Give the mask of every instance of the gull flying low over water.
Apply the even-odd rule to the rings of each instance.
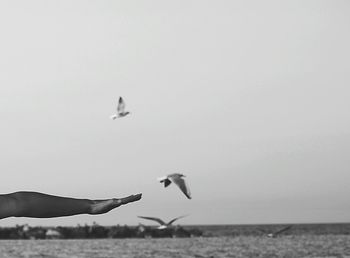
[[[119,97],[119,99],[117,109],[117,113],[110,116],[111,119],[115,120],[116,118],[120,118],[126,116],[131,113],[129,111],[125,111],[125,103],[122,97]]]
[[[186,215],[183,216],[181,216],[173,219],[167,223],[166,223],[162,220],[159,218],[154,217],[150,217],[138,216],[139,218],[155,221],[159,223],[161,225],[157,228],[160,229],[165,229],[173,225],[171,224],[173,223],[177,220],[181,218],[188,216]]]
[[[290,229],[291,227],[292,229],[292,225],[288,225],[290,226],[287,226],[275,232],[267,234],[267,237],[274,238],[275,238],[280,234]]]
[[[183,177],[186,177],[182,174],[176,173],[172,174],[171,174],[164,177],[158,178],[158,182],[159,180],[161,184],[162,183],[164,182],[164,187],[170,186],[171,182],[175,183],[186,196],[189,199],[191,199],[191,194],[189,188],[186,183]]]

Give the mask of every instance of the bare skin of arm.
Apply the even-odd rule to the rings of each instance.
[[[20,217],[43,218],[47,218],[67,216],[82,214],[102,214],[120,206],[128,203],[137,201],[141,199],[142,194],[133,195],[123,198],[116,198],[101,200],[77,199],[73,198],[56,196],[35,192],[16,192],[14,193],[0,195],[0,219],[10,217]]]

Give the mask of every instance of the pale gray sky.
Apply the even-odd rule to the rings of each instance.
[[[1,193],[29,190],[80,198],[105,198],[143,192],[143,200],[100,216],[81,216],[59,219],[8,219],[0,221],[2,226],[25,223],[48,225],[57,224],[65,225],[95,221],[101,224],[138,224],[137,215],[156,216],[166,220],[184,214],[192,214],[181,221],[186,224],[316,222],[349,222],[350,206],[349,197],[350,111],[350,5],[349,1],[148,1],[2,1],[0,5],[0,93],[1,145],[0,149]],[[158,176],[176,172],[185,173],[194,199],[189,201],[174,185],[165,190],[156,180]],[[114,122],[108,118],[115,110],[118,96],[123,96],[132,115]]]

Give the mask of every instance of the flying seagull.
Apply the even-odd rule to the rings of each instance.
[[[288,225],[290,226],[287,226],[275,232],[267,234],[267,237],[274,238],[275,238],[280,234],[290,229],[291,227],[292,229],[292,225]]]
[[[182,174],[177,173],[171,174],[164,177],[158,178],[158,179],[162,184],[164,181],[164,187],[170,186],[171,182],[175,183],[186,196],[189,199],[191,199],[191,194],[189,188],[186,184],[185,180],[181,177],[186,177]]]
[[[188,216],[186,215],[182,216],[181,216],[173,219],[167,223],[166,223],[162,220],[159,218],[154,217],[150,217],[138,216],[138,217],[143,219],[152,220],[157,222],[161,225],[157,228],[160,229],[165,229],[173,225],[171,224],[173,223],[177,220],[181,218]]]
[[[110,116],[111,119],[115,120],[116,118],[120,118],[126,116],[131,113],[129,111],[125,111],[125,103],[122,97],[119,97],[119,99],[117,109],[117,113]]]

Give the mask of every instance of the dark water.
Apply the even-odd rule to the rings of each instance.
[[[281,229],[287,225],[219,225],[185,226],[189,228],[200,228],[207,237],[187,238],[134,239],[112,239],[64,240],[0,240],[0,258],[12,258],[16,257],[31,258],[43,257],[58,258],[103,258],[113,257],[128,258],[134,257],[153,258],[168,257],[172,258],[181,257],[264,257],[268,258],[273,257],[350,257],[350,224],[303,224],[293,225],[291,229],[275,238],[269,238],[266,234]]]
[[[307,236],[284,236],[277,238],[271,238],[251,236],[229,237],[189,238],[176,239],[172,238],[160,239],[116,239],[94,240],[4,240],[0,241],[0,252],[2,258],[24,257],[27,258],[47,257],[56,258],[79,258],[83,257],[94,258],[106,258],[110,257],[127,258],[135,257],[154,258],[168,257],[172,258],[185,257],[277,257],[350,257],[350,236],[346,235],[309,235]]]

